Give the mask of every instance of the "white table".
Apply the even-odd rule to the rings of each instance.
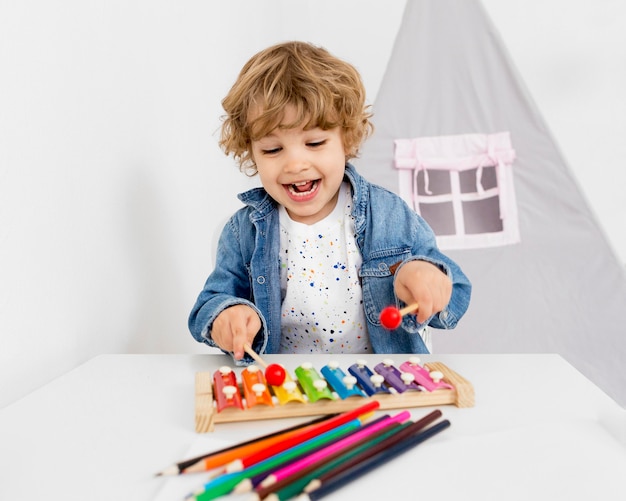
[[[347,494],[360,500],[401,499],[456,500],[626,499],[626,412],[560,357],[555,355],[434,355],[422,357],[424,361],[440,361],[474,383],[477,405],[466,410],[447,405],[440,408],[453,426],[403,456],[327,499],[342,500]],[[202,435],[194,433],[194,374],[199,371],[211,371],[230,363],[228,356],[212,355],[101,355],[0,411],[0,500],[46,500],[161,501],[174,492],[175,482],[190,482],[190,478],[154,478],[154,473],[181,459],[200,446],[212,450],[298,423],[295,419],[218,424],[214,433]],[[318,370],[331,360],[338,360],[345,370],[357,356],[266,356],[291,370],[303,361],[311,361]],[[412,409],[415,418],[426,414],[431,408]],[[409,357],[399,354],[393,357],[397,365]],[[374,355],[367,357],[374,365],[384,357]],[[202,484],[203,478],[193,479],[196,486]]]

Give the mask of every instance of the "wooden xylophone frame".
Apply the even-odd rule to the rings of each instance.
[[[319,400],[314,403],[292,402],[276,406],[258,405],[243,410],[230,408],[218,413],[213,394],[213,374],[209,372],[197,372],[195,379],[195,431],[200,434],[214,431],[215,424],[259,420],[323,415],[346,412],[364,404],[371,400],[377,400],[380,404],[380,410],[393,409],[404,409],[418,407],[446,405],[454,405],[460,408],[473,407],[475,399],[473,384],[441,362],[428,362],[423,365],[431,371],[440,371],[443,375],[443,381],[451,385],[454,389],[441,389],[430,392],[426,391],[409,391],[399,394],[377,394],[371,397],[350,397],[344,400]]]

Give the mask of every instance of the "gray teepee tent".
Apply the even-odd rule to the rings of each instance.
[[[597,224],[540,113],[530,97],[479,0],[408,0],[401,27],[374,108],[375,133],[366,143],[355,167],[372,181],[398,192],[402,180],[396,140],[473,134],[477,136],[508,132],[515,157],[511,167],[518,222],[517,237],[507,244],[448,250],[448,254],[464,268],[474,285],[471,307],[455,331],[434,333],[434,352],[456,353],[558,353],[622,405],[626,407],[626,323],[623,317],[626,309],[626,274]],[[423,164],[414,177],[417,196],[432,193],[438,173]]]

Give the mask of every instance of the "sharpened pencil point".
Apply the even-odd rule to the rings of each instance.
[[[165,476],[178,475],[180,472],[179,468],[175,465],[173,465],[169,467],[160,472],[156,473],[155,476]]]
[[[244,469],[244,466],[241,460],[237,459],[226,465],[225,470],[227,473],[231,473],[240,471]]]
[[[251,479],[245,479],[240,482],[240,483],[236,485],[232,492],[234,494],[239,494],[248,493],[252,491],[253,489],[253,485]]]
[[[310,492],[320,487],[322,482],[318,479],[314,479],[308,484],[304,487],[303,491],[306,493]]]
[[[268,487],[276,483],[277,481],[275,476],[271,474],[261,481],[261,487]]]

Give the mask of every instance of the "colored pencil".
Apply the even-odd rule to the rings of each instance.
[[[349,411],[340,414],[309,429],[305,430],[300,434],[290,437],[280,442],[267,447],[262,450],[229,463],[226,467],[226,472],[240,471],[268,458],[335,427],[343,424],[373,411],[380,407],[380,402],[373,400],[366,404]]]
[[[375,433],[371,436],[364,438],[357,443],[361,444],[357,447],[348,446],[345,451],[339,451],[332,455],[334,459],[326,461],[327,457],[323,462],[311,465],[284,479],[273,484],[263,487],[259,486],[256,490],[257,497],[256,501],[264,499],[268,501],[281,501],[289,499],[301,493],[310,482],[327,471],[335,465],[340,464],[346,458],[358,453],[361,449],[370,447],[370,443],[375,444],[397,433],[402,429],[410,425],[410,423],[393,423],[393,424]]]
[[[274,500],[285,500],[297,495],[313,480],[324,478],[323,475],[328,472],[339,472],[387,448],[408,436],[416,433],[443,415],[440,410],[435,410],[417,421],[401,424],[388,429],[381,430],[371,437],[365,437],[359,441],[343,450],[327,456],[321,464],[314,464],[287,478],[272,485],[257,488],[258,499],[268,498]]]
[[[312,480],[311,489],[337,475],[361,463],[365,460],[378,454],[394,446],[399,442],[404,440],[408,437],[414,436],[430,424],[441,416],[441,411],[436,410],[385,440],[385,441],[359,451],[349,457],[342,457],[343,461],[334,467],[323,472],[320,471],[318,477]]]
[[[288,465],[300,460],[302,456],[298,456],[287,462],[279,465],[272,469],[264,472],[258,475],[247,478],[232,491],[236,493],[248,492],[255,488],[270,475],[276,471],[283,468]],[[359,432],[370,428],[377,425],[380,422],[389,419],[389,415],[387,414],[379,417],[367,423],[363,424],[360,428],[356,428],[344,436],[347,437]],[[309,452],[312,453],[327,446],[327,444],[323,444]]]
[[[406,439],[383,451],[332,477],[312,490],[307,489],[307,493],[298,497],[298,501],[314,501],[319,500],[354,481],[378,467],[383,465],[414,447],[450,426],[449,420],[444,420],[429,428]]]
[[[297,461],[290,464],[276,471],[270,475],[260,484],[263,486],[271,485],[296,473],[303,468],[321,461],[327,456],[337,451],[339,451],[363,438],[370,435],[378,430],[383,429],[393,423],[401,423],[408,420],[411,415],[409,411],[403,411],[394,416],[388,418],[366,429],[362,429],[338,441],[331,444],[316,452],[310,454]]]
[[[156,476],[169,475],[176,475],[189,473],[204,472],[224,465],[243,455],[249,454],[258,449],[269,445],[283,439],[284,437],[332,418],[338,414],[331,414],[311,420],[268,434],[261,436],[227,447],[191,458],[185,460],[177,463],[156,474]]]
[[[244,470],[226,473],[215,478],[205,484],[201,488],[187,496],[187,499],[193,499],[199,501],[206,501],[229,493],[240,483],[248,477],[258,475],[292,459],[306,454],[319,446],[327,444],[341,438],[362,425],[360,419],[354,419],[348,423],[342,424],[297,445],[257,463]]]

